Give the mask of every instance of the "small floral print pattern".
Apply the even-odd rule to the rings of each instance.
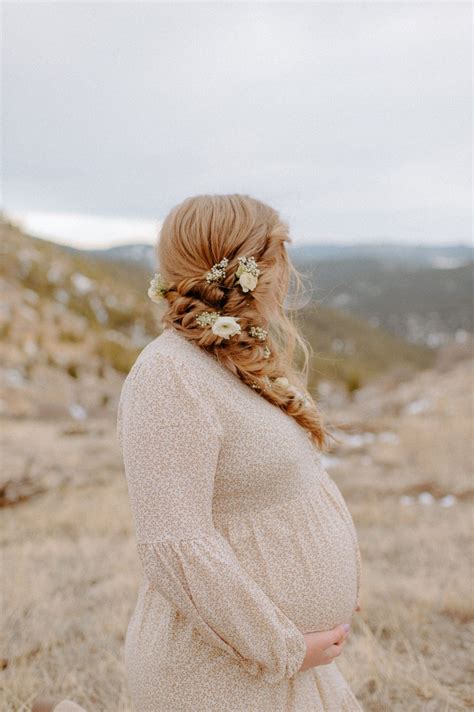
[[[121,394],[117,422],[136,533],[137,548],[143,571],[142,585],[125,643],[126,670],[134,709],[141,712],[241,712],[362,712],[361,707],[335,663],[299,673],[306,651],[304,631],[329,629],[343,621],[349,622],[358,597],[361,563],[354,524],[338,487],[324,470],[315,447],[294,420],[259,396],[238,378],[181,333],[169,327],[143,350],[126,380]]]

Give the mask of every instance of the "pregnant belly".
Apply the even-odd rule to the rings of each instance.
[[[333,481],[316,482],[313,490],[281,506],[247,515],[229,527],[226,534],[242,565],[267,594],[303,632],[328,630],[339,624],[350,620],[356,606],[359,582],[356,535],[352,520],[339,491]]]

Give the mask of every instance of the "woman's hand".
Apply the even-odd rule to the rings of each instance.
[[[308,651],[298,672],[302,672],[308,669],[316,666],[329,664],[342,652],[349,632],[350,624],[342,624],[331,630],[320,632],[310,632],[304,634]]]

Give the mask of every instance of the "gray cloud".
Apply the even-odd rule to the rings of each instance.
[[[409,239],[422,242],[467,241],[470,235],[470,93],[470,3],[328,3],[8,3],[4,4],[3,72],[4,206],[12,211],[73,212],[161,219],[171,206],[188,195],[205,192],[245,192],[272,203],[289,221],[296,239],[315,240]]]

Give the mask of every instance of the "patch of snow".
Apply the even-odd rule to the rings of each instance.
[[[35,249],[31,248],[22,248],[18,253],[18,257],[21,262],[32,261],[38,261],[41,256],[39,251]]]
[[[466,343],[468,339],[469,335],[467,331],[463,329],[457,329],[455,333],[455,339],[456,343]]]
[[[118,300],[114,294],[107,294],[105,298],[105,303],[108,307],[113,308],[117,307],[118,305]]]
[[[30,357],[33,357],[37,355],[38,351],[38,345],[34,341],[30,339],[25,342],[23,349],[26,355]]]
[[[77,403],[72,403],[69,407],[69,413],[74,419],[78,421],[82,421],[86,420],[87,416],[87,412],[83,406]]]
[[[129,344],[128,339],[121,332],[111,329],[106,332],[106,336],[107,340],[112,341],[124,346],[128,346]]]
[[[50,284],[56,284],[61,281],[63,276],[64,272],[60,265],[54,263],[49,269],[47,273],[47,279]]]
[[[25,289],[23,293],[23,297],[26,302],[32,305],[36,305],[38,303],[39,299],[39,295],[33,290],[29,289]]]
[[[72,274],[70,279],[77,294],[84,295],[88,293],[93,290],[94,286],[94,282],[86,276],[78,272]]]
[[[464,264],[462,260],[453,256],[436,255],[431,259],[431,264],[434,269],[456,269]]]
[[[436,348],[443,344],[449,343],[450,338],[448,334],[440,332],[432,332],[427,335],[426,340],[426,345],[430,348]]]
[[[367,444],[374,442],[375,438],[374,434],[370,432],[364,432],[366,433],[354,434],[342,434],[339,436],[343,443],[349,447],[358,448],[362,447]]]
[[[18,369],[10,368],[5,371],[5,376],[6,380],[10,385],[14,387],[21,388],[25,386],[25,380],[23,374]]]
[[[55,300],[64,305],[65,305],[69,303],[70,296],[68,292],[63,289],[59,289],[55,291],[54,296]]]
[[[427,398],[420,398],[408,404],[404,409],[404,413],[408,415],[417,415],[421,413],[426,412],[433,404],[431,399]]]
[[[422,492],[418,495],[418,502],[423,505],[425,506],[430,505],[435,501],[433,496],[430,492],[426,491]]]
[[[324,397],[328,396],[332,393],[333,389],[333,386],[327,381],[321,381],[317,386],[317,391],[320,396]]]
[[[341,308],[345,307],[351,303],[352,299],[351,295],[347,293],[342,292],[336,296],[331,300],[331,304],[336,307]]]
[[[91,295],[89,298],[89,303],[93,311],[98,322],[103,324],[108,321],[108,313],[103,304],[100,298],[96,295]]]
[[[441,498],[439,502],[439,504],[443,507],[450,507],[457,503],[457,497],[451,494],[448,494]]]

